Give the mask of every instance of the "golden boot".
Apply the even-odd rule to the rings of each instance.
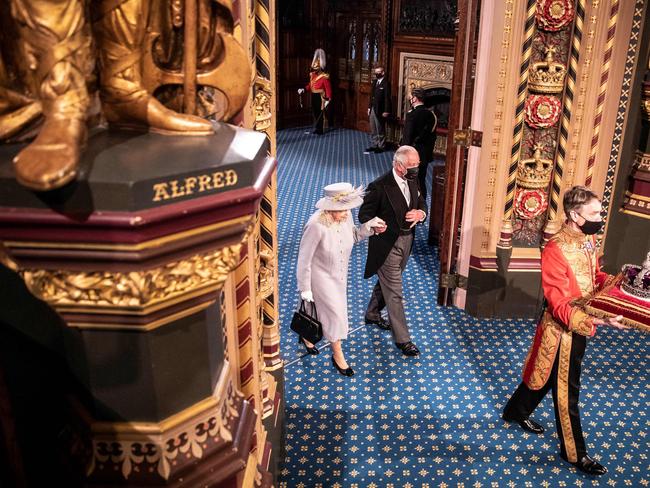
[[[178,113],[167,108],[148,92],[142,83],[141,62],[148,16],[146,0],[102,0],[101,17],[94,24],[99,46],[99,54],[101,62],[100,81],[102,104],[105,117],[112,127],[149,131],[173,135],[208,135],[213,133],[211,122],[196,116]]]
[[[83,16],[83,3],[79,0],[12,0],[12,14],[17,24],[26,61],[33,76],[32,87],[41,103],[45,121],[36,139],[14,158],[14,167],[17,180],[29,188],[42,191],[61,187],[76,177],[81,152],[86,140],[86,112],[89,102],[86,86],[86,79],[92,69],[90,32]]]

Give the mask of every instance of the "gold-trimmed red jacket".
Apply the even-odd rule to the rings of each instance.
[[[329,74],[324,72],[310,72],[310,78],[309,82],[306,86],[304,90],[321,95],[322,104],[321,108],[323,108],[324,102],[326,100],[331,100],[331,84],[329,78]]]
[[[600,271],[594,238],[563,225],[560,231],[551,238],[543,250],[541,264],[542,284],[547,306],[537,328],[533,343],[524,364],[523,373],[523,381],[531,389],[536,390],[542,388],[548,379],[561,341],[562,334],[577,334],[589,337],[595,335],[596,329],[591,317],[584,312],[581,305],[585,298],[602,288],[612,277],[606,273]]]

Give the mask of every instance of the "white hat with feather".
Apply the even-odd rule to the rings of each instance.
[[[360,206],[363,202],[364,188],[361,186],[355,188],[349,183],[341,182],[328,185],[324,188],[325,196],[316,202],[316,208],[323,210],[330,210],[334,211],[347,210]]]

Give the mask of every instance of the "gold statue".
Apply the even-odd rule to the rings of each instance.
[[[86,141],[88,113],[91,107],[94,66],[98,60],[98,85],[103,115],[110,127],[150,131],[173,135],[207,135],[213,132],[211,122],[195,113],[220,120],[227,119],[242,109],[250,90],[251,70],[247,54],[232,36],[233,24],[231,0],[93,0],[90,4],[92,26],[85,14],[85,0],[11,0],[0,6],[2,57],[0,61],[0,140],[22,140],[34,135],[33,123],[43,121],[35,140],[19,153],[13,161],[18,182],[34,190],[48,190],[61,187],[75,178],[82,148]]]

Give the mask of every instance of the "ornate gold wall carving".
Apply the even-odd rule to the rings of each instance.
[[[453,57],[403,52],[400,55],[398,103],[397,112],[398,117],[403,118],[409,109],[408,104],[407,97],[410,90],[417,87],[432,88],[446,88],[450,90],[453,76]]]
[[[241,243],[205,253],[197,254],[189,258],[164,264],[155,268],[139,271],[124,272],[102,271],[39,270],[21,270],[20,272],[31,291],[37,296],[59,310],[72,311],[79,309],[86,311],[119,311],[124,314],[146,314],[163,307],[172,302],[177,302],[184,299],[189,295],[218,289],[225,281],[229,272],[237,265]]]

